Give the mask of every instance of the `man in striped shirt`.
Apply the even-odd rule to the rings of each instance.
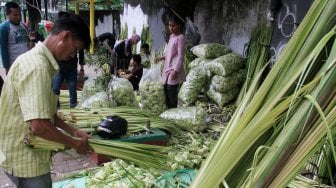
[[[60,70],[57,61],[66,60],[74,56],[79,49],[88,48],[90,43],[89,29],[85,23],[78,15],[66,13],[56,21],[51,32],[44,42],[40,42],[31,50],[19,56],[12,65],[4,84],[0,101],[0,164],[10,179],[15,183],[17,187],[40,188],[46,188],[52,186],[50,173],[51,161],[51,152],[47,150],[34,150],[26,146],[23,141],[26,134],[28,133],[53,141],[58,142],[76,149],[78,153],[86,154],[93,152],[87,141],[89,135],[68,125],[59,118],[56,113],[56,108],[57,97],[53,92],[51,84],[53,76]],[[62,129],[73,137],[64,134],[59,130]],[[72,138],[77,136],[79,139]]]

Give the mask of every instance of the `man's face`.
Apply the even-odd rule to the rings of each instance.
[[[21,9],[19,8],[10,8],[10,13],[8,14],[7,15],[9,22],[15,25],[19,25],[21,21],[22,16],[21,15]]]
[[[58,47],[58,56],[55,58],[58,60],[68,60],[72,58],[77,55],[78,50],[82,49],[84,45],[82,41],[79,40],[75,37],[69,32],[68,31],[66,35],[65,33]]]

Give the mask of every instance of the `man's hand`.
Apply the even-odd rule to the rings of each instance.
[[[176,79],[178,74],[176,73],[178,72],[174,71],[171,73],[171,80],[175,80]]]
[[[74,132],[73,135],[74,136],[78,138],[80,138],[80,140],[78,140],[78,142],[74,148],[76,149],[79,154],[89,154],[94,152],[93,148],[91,148],[90,144],[89,146],[88,140],[91,136],[84,132],[79,130],[78,130]]]
[[[84,69],[81,68],[79,72],[79,77],[82,78],[84,77]]]
[[[77,153],[82,154],[90,154],[94,152],[93,148],[91,148],[91,146],[89,144],[87,139],[83,139],[83,138],[79,140],[78,140],[75,146],[74,145],[74,149],[76,149]]]
[[[88,139],[92,137],[85,132],[79,130],[75,130],[77,131],[74,131],[73,136],[79,138]]]
[[[159,63],[157,62],[164,60],[166,58],[163,56],[159,57],[156,57],[154,60],[155,63]]]

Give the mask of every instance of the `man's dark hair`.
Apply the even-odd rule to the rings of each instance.
[[[138,65],[142,64],[141,63],[141,56],[138,54],[133,54],[132,57],[133,61]]]
[[[144,48],[149,50],[149,44],[145,43],[141,45],[141,48]]]
[[[7,2],[5,5],[5,9],[6,15],[10,14],[11,12],[12,7],[14,9],[20,9],[21,8],[17,3],[13,2]]]
[[[80,16],[73,13],[67,12],[60,12],[59,14],[59,18],[56,20],[52,29],[51,32],[52,35],[56,35],[62,32],[63,31],[69,31],[71,32],[73,37],[82,41],[83,41],[85,50],[86,49],[88,49],[90,45],[91,40],[88,26],[85,22]]]

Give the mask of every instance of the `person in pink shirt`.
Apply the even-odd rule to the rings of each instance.
[[[176,108],[178,103],[178,91],[180,83],[185,80],[185,73],[183,64],[184,60],[186,39],[183,33],[183,28],[184,22],[177,17],[178,16],[174,16],[169,19],[168,26],[170,33],[169,40],[166,49],[166,51],[162,57],[157,57],[156,60],[157,61],[165,60],[164,66],[161,79],[164,85],[166,98],[167,108]]]

